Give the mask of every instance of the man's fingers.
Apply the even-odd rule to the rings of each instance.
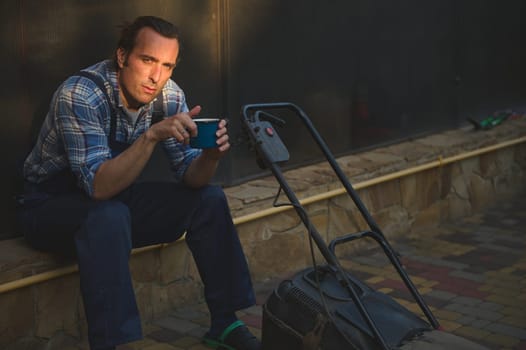
[[[176,127],[175,130],[174,136],[179,142],[183,143],[187,143],[189,142],[190,134],[184,127]]]
[[[194,107],[188,112],[191,117],[197,116],[201,111],[201,106],[198,105]]]
[[[229,122],[229,119],[227,118],[223,119],[221,119],[220,122],[219,127],[221,128],[226,127]]]

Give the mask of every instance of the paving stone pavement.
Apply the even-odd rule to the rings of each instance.
[[[491,349],[526,349],[526,196],[518,196],[515,200],[498,204],[482,213],[423,232],[417,237],[400,238],[390,244],[400,253],[404,266],[443,328],[452,333],[484,345]],[[145,338],[140,341],[121,346],[120,350],[144,350],[209,349],[200,343],[200,338],[208,328],[208,313],[204,304],[196,304],[175,310],[166,316],[145,327]],[[389,295],[417,314],[421,313],[383,253],[376,248],[367,248],[351,257],[342,259],[342,265],[373,287]],[[256,285],[258,305],[240,312],[239,316],[257,336],[261,338],[261,305],[276,284],[278,280]],[[87,349],[86,344],[72,344],[71,349]]]

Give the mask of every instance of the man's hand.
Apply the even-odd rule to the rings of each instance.
[[[222,119],[219,124],[217,131],[216,130],[217,142],[218,148],[208,148],[203,150],[203,156],[210,159],[214,160],[218,160],[224,156],[230,148],[229,138],[227,128],[227,120]]]
[[[192,187],[200,187],[208,184],[214,175],[220,158],[222,158],[230,148],[229,138],[227,132],[227,124],[226,120],[221,120],[216,133],[218,147],[205,149],[202,151],[201,155],[192,161],[184,175],[184,180],[186,184]]]
[[[198,115],[201,110],[201,106],[195,106],[190,111],[179,113],[173,116],[166,118],[159,122],[151,126],[151,128],[147,131],[149,138],[158,142],[173,137],[178,141],[182,143],[188,144],[190,137],[197,135],[197,127],[192,118]]]

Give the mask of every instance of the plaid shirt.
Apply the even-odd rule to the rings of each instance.
[[[78,186],[91,196],[93,192],[93,182],[96,171],[104,161],[112,158],[109,140],[111,113],[104,95],[93,81],[84,77],[70,76],[56,91],[52,99],[49,111],[42,127],[36,144],[24,163],[24,176],[27,181],[38,184],[69,168],[76,177]],[[153,102],[142,107],[135,125],[125,112],[120,98],[116,72],[111,61],[107,60],[85,69],[88,71],[97,73],[103,78],[111,103],[118,113],[116,128],[116,141],[131,144],[150,127],[153,109]],[[193,159],[199,155],[200,151],[180,143],[174,137],[161,142],[168,157],[176,181],[181,181],[184,173]],[[180,112],[188,111],[183,91],[170,79],[163,88],[163,104],[165,115],[170,116]]]

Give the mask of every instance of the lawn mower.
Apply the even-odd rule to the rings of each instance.
[[[269,169],[280,185],[274,205],[289,205],[293,207],[307,230],[312,250],[315,245],[325,261],[319,265],[312,254],[313,264],[288,279],[281,281],[263,305],[262,334],[263,349],[269,350],[366,349],[447,349],[472,350],[485,348],[468,340],[444,331],[406,272],[396,253],[363,203],[335,159],[329,148],[304,111],[293,103],[280,102],[276,103],[247,104],[242,107],[242,126],[255,152],[259,167]],[[281,166],[289,160],[290,156],[274,125],[285,127],[286,121],[282,115],[298,117],[311,135],[367,224],[368,230],[346,234],[326,243],[309,217],[307,212],[288,183]],[[418,316],[387,295],[372,288],[341,266],[335,251],[335,246],[369,237],[380,246],[423,313],[425,319]],[[283,192],[288,199],[287,203],[278,204],[277,199]]]

